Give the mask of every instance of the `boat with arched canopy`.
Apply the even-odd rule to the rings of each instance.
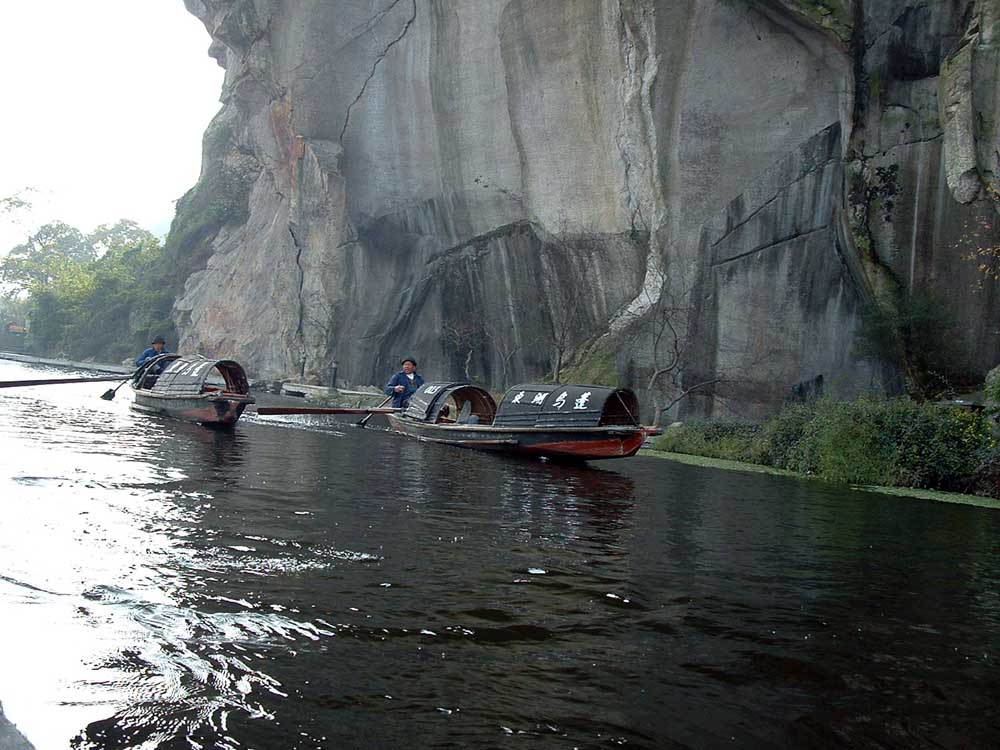
[[[498,406],[490,393],[481,387],[465,383],[434,382],[425,384],[411,398],[408,409],[386,415],[392,428],[398,432],[421,440],[477,449],[542,457],[553,459],[592,460],[628,457],[635,454],[649,435],[658,434],[659,430],[639,425],[638,399],[631,390],[587,385],[527,384],[516,386],[507,391]]]
[[[138,369],[132,379],[132,385],[135,395],[132,408],[142,412],[165,415],[214,427],[233,427],[248,405],[256,401],[249,391],[249,383],[243,367],[235,361],[210,359],[197,355],[166,354],[149,360]]]

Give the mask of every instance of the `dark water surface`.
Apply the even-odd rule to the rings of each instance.
[[[1000,542],[1000,510],[877,495],[819,483],[698,468],[645,457],[579,468],[500,458],[319,421],[246,420],[229,434],[130,413],[127,386],[112,403],[98,399],[106,384],[0,389],[0,697],[5,713],[38,748],[344,748],[995,747],[1000,745]],[[0,380],[42,375],[43,370],[0,361]]]

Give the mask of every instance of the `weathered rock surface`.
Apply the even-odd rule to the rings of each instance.
[[[981,2],[867,3],[857,34],[856,64],[859,81],[847,160],[847,206],[855,255],[863,261],[867,281],[876,291],[888,283],[907,289],[927,288],[964,323],[966,361],[963,365],[980,378],[1000,355],[1000,316],[996,284],[979,270],[980,262],[996,269],[996,249],[999,245],[996,183],[1000,150],[995,124],[997,77],[996,39],[1000,2],[988,0]]]
[[[24,737],[14,724],[9,721],[4,714],[2,704],[0,704],[0,747],[4,750],[34,750],[34,746]]]
[[[404,354],[417,356],[429,377],[468,377],[497,385],[545,375],[560,354],[603,335],[611,336],[622,378],[640,386],[654,362],[649,344],[630,339],[634,321],[661,291],[691,295],[685,377],[731,380],[718,394],[759,414],[785,399],[794,386],[848,393],[876,382],[878,369],[849,357],[863,302],[891,285],[931,285],[967,319],[969,367],[983,369],[998,359],[996,290],[964,257],[996,240],[998,2],[664,0],[397,0],[284,3],[279,0],[184,0],[213,36],[211,52],[226,69],[222,111],[208,133],[202,181],[182,203],[171,235],[193,272],[174,310],[183,349],[238,356],[260,377],[324,377],[334,359],[342,378],[361,383],[384,381]],[[686,408],[714,414],[723,402],[708,394]]]
[[[690,333],[698,352],[686,376],[688,386],[718,378],[715,399],[693,393],[690,406],[712,414],[735,403],[746,416],[761,416],[789,396],[789,384],[814,395],[833,392],[843,396],[880,382],[868,363],[851,360],[851,343],[862,297],[848,269],[838,236],[840,229],[836,196],[843,182],[841,127],[833,123],[751,183],[704,232],[700,254],[705,261]],[[788,376],[798,377],[792,385]]]

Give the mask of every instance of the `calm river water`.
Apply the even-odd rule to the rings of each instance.
[[[691,467],[647,457],[580,468],[506,459],[307,418],[249,418],[228,434],[130,412],[127,386],[112,403],[98,399],[107,383],[0,390],[0,700],[7,716],[37,748],[343,748],[996,747],[1000,742],[1000,510],[879,495],[806,481]],[[55,372],[0,361],[0,381]]]

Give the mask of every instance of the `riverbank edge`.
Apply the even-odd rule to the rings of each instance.
[[[775,475],[821,482],[821,478],[788,470],[757,464],[649,449],[644,449],[638,454],[684,464],[730,471]],[[850,489],[863,492],[973,506],[996,510],[1000,510],[1000,500],[982,496],[914,488],[867,485],[847,485]]]
[[[35,364],[98,372],[127,375],[132,373],[135,369],[117,365],[89,362],[82,362],[45,358],[4,351],[0,351],[0,359],[22,362],[28,364]]]

